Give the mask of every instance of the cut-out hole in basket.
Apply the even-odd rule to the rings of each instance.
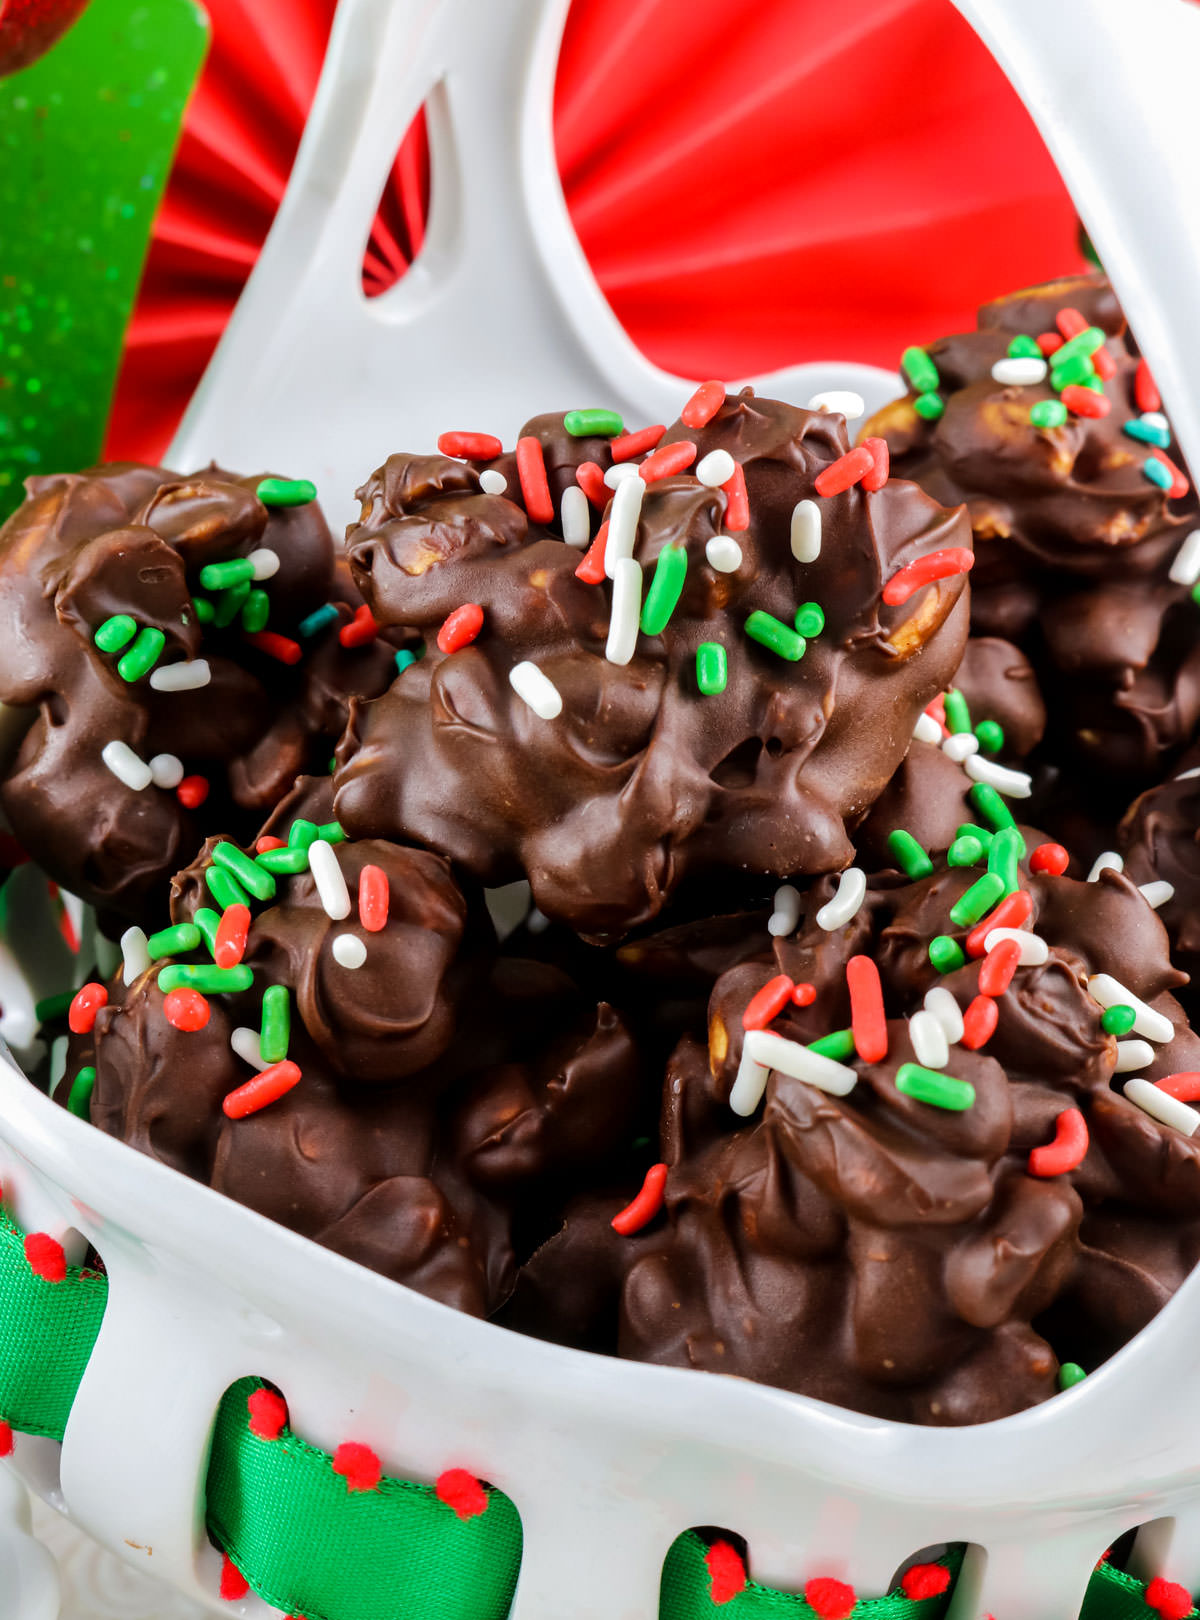
[[[363,255],[361,275],[363,294],[368,298],[377,298],[399,282],[418,257],[424,241],[430,206],[430,155],[425,111],[422,107],[409,127],[385,181]]]

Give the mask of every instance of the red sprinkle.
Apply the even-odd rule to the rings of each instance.
[[[1076,384],[1064,386],[1061,392],[1062,403],[1076,416],[1091,418],[1102,418],[1108,415],[1111,409],[1111,401],[1103,394],[1091,388]]]
[[[886,605],[902,605],[920,588],[935,581],[969,572],[975,563],[973,553],[965,547],[951,547],[929,553],[903,568],[890,578],[883,588],[882,599]]]
[[[223,1555],[222,1567],[219,1588],[219,1594],[222,1599],[228,1601],[236,1601],[246,1596],[250,1584],[232,1562],[227,1555]]]
[[[961,1038],[961,1044],[972,1051],[982,1048],[994,1033],[998,1020],[998,1006],[996,1000],[981,994],[974,997],[963,1014],[963,1024],[964,1032]]]
[[[626,462],[655,448],[665,433],[666,429],[665,425],[659,424],[613,438],[610,442],[610,451],[614,463]]]
[[[808,1581],[804,1588],[805,1600],[821,1620],[848,1620],[857,1602],[856,1592],[852,1586],[832,1578],[824,1577]]]
[[[472,603],[466,603],[452,611],[446,618],[437,634],[437,646],[444,654],[452,654],[474,641],[482,628],[484,617],[482,606]]]
[[[290,1091],[301,1079],[301,1070],[293,1061],[285,1059],[270,1066],[226,1096],[223,1101],[223,1111],[228,1118],[239,1119],[258,1112]]]
[[[680,413],[680,419],[687,428],[696,429],[706,426],[715,416],[725,402],[726,392],[724,382],[717,380],[710,380],[699,385]]]
[[[1139,411],[1144,412],[1160,411],[1162,402],[1159,391],[1146,360],[1141,358],[1135,371],[1134,386],[1135,401]]]
[[[1156,1577],[1147,1585],[1144,1596],[1146,1605],[1160,1616],[1162,1620],[1183,1620],[1194,1612],[1192,1599],[1186,1588],[1178,1583],[1168,1581],[1161,1577]]]
[[[874,471],[876,463],[873,454],[864,446],[858,446],[825,467],[815,480],[815,490],[820,497],[829,497],[845,491]]]
[[[538,523],[549,524],[554,518],[554,503],[549,489],[542,445],[536,437],[528,435],[517,440],[515,459],[522,495],[529,517]]]
[[[387,873],[377,865],[369,864],[362,868],[359,880],[358,903],[360,920],[364,929],[370,932],[380,932],[386,924],[389,910],[390,894]]]
[[[576,468],[576,481],[583,490],[591,505],[602,511],[611,497],[611,493],[604,481],[603,471],[598,464],[587,460]]]
[[[1112,355],[1105,345],[1101,345],[1091,356],[1093,368],[1102,381],[1110,381],[1116,376],[1117,370],[1116,362]]]
[[[1036,340],[1043,355],[1050,356],[1063,346],[1064,340],[1059,332],[1045,332],[1037,336]]]
[[[233,903],[222,913],[215,937],[213,955],[217,966],[224,968],[234,967],[242,962],[252,918],[248,906],[241,903]]]
[[[366,645],[376,639],[380,628],[369,607],[364,604],[357,609],[352,619],[339,630],[339,643],[346,648],[352,648]]]
[[[1188,480],[1182,472],[1170,458],[1162,451],[1156,448],[1151,448],[1149,453],[1162,463],[1171,475],[1172,481],[1171,485],[1166,492],[1168,499],[1178,499],[1187,494],[1190,487]]]
[[[257,855],[272,850],[286,847],[285,840],[275,835],[262,835],[256,840],[255,849]]]
[[[90,1033],[93,1029],[98,1011],[108,1003],[108,991],[102,983],[90,982],[80,988],[72,999],[68,1012],[68,1028],[74,1034]]]
[[[1057,326],[1065,341],[1087,330],[1089,323],[1080,311],[1070,306],[1065,306],[1058,311],[1055,318]]]
[[[765,1029],[792,1000],[795,987],[790,977],[782,974],[771,978],[749,1001],[743,1015],[743,1028],[747,1030]]]
[[[270,1441],[277,1439],[286,1425],[288,1416],[286,1402],[276,1391],[266,1388],[260,1388],[249,1395],[247,1399],[250,1432],[259,1439]]]
[[[664,1162],[649,1167],[641,1190],[629,1205],[612,1218],[611,1225],[620,1235],[629,1236],[641,1230],[662,1209],[668,1167]]]
[[[681,440],[656,450],[640,465],[639,474],[646,484],[685,471],[696,458],[696,445],[690,441]]]
[[[450,431],[441,434],[436,442],[440,454],[453,458],[486,461],[494,460],[502,454],[503,446],[501,440],[489,434],[460,431]]]
[[[862,448],[867,449],[872,458],[873,466],[871,471],[863,475],[861,482],[864,490],[875,492],[883,488],[888,481],[890,469],[890,453],[886,440],[878,437],[868,437],[863,442]]]
[[[451,1508],[459,1519],[465,1521],[486,1513],[488,1506],[487,1493],[480,1481],[466,1469],[453,1468],[443,1472],[435,1482],[435,1491],[438,1499]]]
[[[210,787],[208,779],[201,775],[191,775],[182,779],[176,789],[177,799],[185,809],[194,810],[203,805],[209,795]]]
[[[24,1253],[31,1270],[36,1276],[49,1283],[62,1283],[67,1275],[65,1252],[61,1244],[44,1232],[33,1232],[24,1237]]]
[[[609,524],[606,520],[600,527],[594,540],[575,571],[576,577],[589,584],[600,584],[605,576],[605,558]]]
[[[1161,1078],[1153,1083],[1163,1092],[1181,1101],[1190,1103],[1200,1100],[1200,1072],[1192,1071],[1180,1071]]]
[[[1022,928],[1032,914],[1033,902],[1027,891],[1018,890],[1001,901],[988,916],[970,930],[966,937],[965,944],[967,955],[974,958],[985,955],[987,935],[997,928]]]
[[[1029,864],[1032,872],[1053,875],[1061,875],[1066,871],[1070,857],[1065,847],[1056,843],[1043,843],[1035,848],[1030,857]]]
[[[744,1562],[734,1547],[728,1541],[718,1540],[712,1543],[704,1558],[710,1581],[710,1600],[715,1607],[729,1602],[743,1591],[747,1583],[747,1576]]]
[[[333,1456],[332,1467],[335,1473],[345,1478],[348,1492],[373,1491],[383,1475],[379,1457],[366,1445],[355,1442],[344,1442],[338,1446]]]
[[[946,1590],[950,1583],[950,1571],[945,1566],[934,1563],[914,1565],[905,1572],[901,1580],[901,1587],[906,1597],[913,1601],[920,1601],[939,1595]]]
[[[857,1054],[864,1062],[877,1063],[886,1057],[888,1049],[888,1036],[880,976],[875,961],[864,955],[857,955],[847,960],[846,976],[850,1000],[852,1031]]]
[[[1057,1115],[1055,1135],[1052,1143],[1032,1149],[1029,1155],[1028,1166],[1030,1174],[1044,1178],[1066,1173],[1078,1167],[1086,1155],[1089,1143],[1088,1126],[1079,1108],[1070,1108]]]
[[[163,1004],[164,1014],[169,1024],[182,1032],[197,1032],[208,1024],[210,1013],[209,1003],[202,994],[188,987],[181,987],[166,993]]]
[[[805,1007],[815,1003],[817,992],[815,986],[807,982],[800,982],[794,986],[792,997],[793,1003],[800,1007]]]
[[[1016,940],[1007,939],[998,943],[985,957],[980,967],[978,983],[979,994],[995,998],[1004,994],[1010,985],[1020,958],[1021,946]]]
[[[946,730],[945,715],[945,693],[939,693],[926,707],[924,712],[930,715]]]
[[[299,642],[275,632],[264,630],[248,634],[243,638],[261,652],[286,665],[293,665],[299,662],[304,654]]]
[[[10,1425],[5,1420],[0,1420],[0,1459],[12,1454],[14,1447],[13,1431]]]
[[[749,505],[744,470],[741,464],[735,462],[734,472],[721,487],[726,496],[726,508],[723,521],[726,531],[739,532],[746,530],[749,526]]]

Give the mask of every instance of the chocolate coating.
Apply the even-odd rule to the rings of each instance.
[[[1175,964],[1192,977],[1192,986],[1179,994],[1193,1018],[1200,1009],[1200,792],[1200,748],[1192,748],[1180,759],[1175,775],[1140,796],[1128,810],[1113,846],[1124,855],[1126,873],[1135,884],[1169,881],[1175,892],[1157,911],[1169,935]]]
[[[729,869],[767,877],[837,870],[853,858],[849,829],[873,801],[904,754],[917,713],[946,684],[961,655],[966,617],[964,575],[922,587],[902,606],[883,605],[880,586],[915,557],[968,541],[965,518],[936,506],[913,485],[896,479],[874,494],[857,487],[819,501],[824,539],[818,560],[800,565],[790,550],[790,522],[796,502],[813,496],[816,475],[850,448],[842,419],[755,397],[746,389],[697,432],[676,423],[662,442],[692,441],[700,458],[722,448],[744,467],[750,526],[735,535],[743,559],[734,573],[719,573],[706,559],[706,543],[722,532],[727,496],[686,472],[647,485],[636,546],[646,580],[668,544],[687,550],[687,574],[678,605],[661,636],[641,635],[629,664],[606,660],[611,589],[576,578],[580,554],[527,516],[512,483],[504,496],[481,493],[476,468],[436,456],[393,456],[360,490],[363,516],[346,541],[354,573],[379,622],[413,624],[427,635],[429,654],[373,703],[354,706],[336,777],[338,818],[356,835],[407,837],[445,854],[483,882],[498,884],[527,875],[539,909],[593,939],[613,939],[654,917],[677,889]],[[753,642],[743,628],[752,611],[764,610],[788,626],[807,599],[822,605],[826,623],[796,664]],[[538,665],[563,698],[558,719],[539,719],[508,683],[514,664],[529,659]],[[445,657],[431,643],[447,615],[468,601],[484,608],[483,630],[472,644]],[[729,683],[719,695],[701,696],[696,677],[697,647],[707,641],[727,650]],[[583,459],[554,417],[532,423],[555,469]],[[592,458],[608,457],[600,441],[590,441]]]

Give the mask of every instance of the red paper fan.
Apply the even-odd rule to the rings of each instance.
[[[764,0],[740,9],[706,0],[574,0],[563,44],[555,108],[556,139],[565,194],[581,243],[618,317],[649,358],[683,374],[734,377],[807,359],[847,358],[892,365],[905,344],[971,323],[976,304],[1006,289],[1080,267],[1074,211],[1048,153],[1002,73],[948,0],[859,0],[853,8],[816,0]],[[108,453],[153,459],[161,453],[237,298],[279,202],[319,71],[334,0],[206,0],[214,24],[214,46],[189,117],[139,299],[111,424]],[[363,266],[368,293],[388,286],[420,247],[429,183],[423,128],[417,126],[398,156]]]

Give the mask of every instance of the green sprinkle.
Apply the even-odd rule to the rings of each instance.
[[[233,904],[240,904],[249,906],[251,897],[233,875],[219,866],[209,866],[205,871],[205,882],[219,908],[223,911]]]
[[[327,626],[338,621],[339,615],[336,605],[332,603],[326,603],[301,620],[296,629],[296,634],[303,639],[311,638]]]
[[[1079,1364],[1071,1362],[1061,1364],[1058,1373],[1058,1382],[1060,1391],[1064,1391],[1073,1387],[1083,1381],[1087,1376],[1085,1371]]]
[[[35,1016],[39,1023],[46,1023],[66,1016],[73,1000],[74,992],[70,990],[38,1001],[35,1005]]]
[[[223,591],[214,608],[213,623],[216,628],[227,628],[237,616],[250,592],[250,585],[246,580]]]
[[[1191,599],[1200,606],[1200,581],[1192,587],[1190,593]]]
[[[1092,326],[1077,334],[1062,344],[1053,354],[1052,361],[1056,368],[1078,356],[1088,359],[1106,342],[1106,335],[1101,329]]]
[[[906,829],[895,829],[888,836],[888,846],[899,867],[913,880],[927,876],[933,872],[933,864],[928,855],[914,837]]]
[[[687,555],[683,545],[672,543],[665,546],[659,554],[652,579],[643,604],[640,627],[643,634],[653,636],[660,635],[667,625],[680,599],[687,572]]]
[[[1089,357],[1079,354],[1067,357],[1065,361],[1059,364],[1059,350],[1052,358],[1051,382],[1054,389],[1060,392],[1064,387],[1074,384],[1090,386],[1092,379],[1097,377]]]
[[[337,820],[320,825],[317,830],[317,836],[322,840],[331,844],[337,844],[347,840],[348,834],[342,825]]]
[[[193,599],[192,606],[198,622],[202,624],[211,623],[215,616],[215,607],[207,598],[197,597]]]
[[[232,843],[222,842],[215,845],[212,852],[212,859],[216,864],[232,874],[249,893],[259,900],[268,901],[275,897],[276,887],[273,877]]]
[[[269,1063],[279,1062],[287,1057],[290,1034],[290,1000],[287,988],[280,985],[272,985],[263,993],[260,1046],[262,1058]]]
[[[612,437],[624,433],[623,419],[620,414],[610,410],[595,408],[568,411],[564,417],[564,428],[571,437],[586,437],[591,436]]]
[[[786,660],[795,662],[800,660],[805,652],[806,642],[802,636],[773,616],[761,610],[756,610],[749,615],[745,622],[745,629],[748,636]]]
[[[944,413],[945,407],[944,402],[936,392],[925,392],[917,395],[913,401],[913,408],[922,419],[929,421],[938,420]]]
[[[241,611],[243,629],[248,633],[252,634],[260,632],[266,628],[270,614],[270,598],[264,590],[253,587],[246,598]]]
[[[98,626],[94,633],[94,640],[100,650],[109,653],[117,652],[127,645],[136,633],[137,628],[135,620],[131,616],[124,614],[117,614],[109,617]]]
[[[970,927],[982,919],[1005,894],[1004,880],[997,872],[989,871],[976,880],[950,909],[950,920],[958,927]]]
[[[1044,359],[1043,353],[1035,338],[1027,334],[1020,334],[1012,339],[1008,345],[1007,356],[1014,358],[1022,357]]]
[[[256,856],[254,861],[267,872],[278,875],[294,875],[306,870],[309,864],[307,848],[295,847],[287,847],[267,850]]]
[[[118,673],[127,682],[137,681],[147,674],[157,661],[165,644],[165,635],[159,628],[147,627],[142,629],[128,651],[122,656],[117,665]]]
[[[1068,414],[1066,406],[1059,400],[1043,400],[1038,402],[1031,408],[1030,415],[1031,424],[1040,429],[1052,429],[1062,427],[1067,420]]]
[[[968,795],[974,807],[985,820],[991,823],[995,830],[1015,826],[1014,818],[996,789],[989,784],[976,782],[972,785]]]
[[[89,1105],[96,1078],[96,1069],[92,1066],[85,1066],[79,1070],[71,1086],[67,1105],[69,1112],[86,1121],[89,1117]]]
[[[985,853],[989,849],[994,833],[975,824],[965,823],[959,825],[956,831],[957,838],[972,837],[979,841]]]
[[[953,734],[968,733],[972,731],[972,726],[969,709],[965,698],[961,692],[952,688],[945,693],[944,706],[947,727]]]
[[[210,953],[215,953],[216,937],[220,922],[219,914],[208,907],[199,907],[194,914],[193,922],[199,930]]]
[[[1126,1004],[1114,1004],[1105,1009],[1101,1018],[1101,1025],[1105,1033],[1123,1036],[1131,1031],[1136,1021],[1136,1013],[1133,1007]]]
[[[727,682],[727,655],[723,645],[715,642],[703,642],[697,647],[696,660],[697,682],[702,695],[718,695],[726,690]]]
[[[970,1083],[911,1062],[904,1062],[897,1069],[895,1083],[897,1091],[920,1102],[949,1111],[965,1111],[973,1106],[975,1099],[975,1087]]]
[[[1142,471],[1147,479],[1165,492],[1169,490],[1173,481],[1171,474],[1164,464],[1155,457],[1149,457],[1143,462]]]
[[[1018,865],[1019,858],[1024,854],[1024,841],[1016,828],[1005,828],[995,834],[988,856],[988,870],[1000,878],[1004,885],[1004,894],[1008,895],[1016,891],[1020,884]]]
[[[228,969],[208,964],[174,964],[160,969],[157,980],[158,988],[165,993],[177,988],[188,987],[205,994],[236,993],[250,989],[253,983],[253,971],[245,963]]]
[[[974,836],[967,835],[958,837],[952,842],[947,852],[947,860],[950,867],[969,867],[978,864],[985,854],[985,846]]]
[[[918,396],[936,390],[940,384],[940,377],[936,365],[926,350],[919,346],[911,346],[905,349],[901,357],[901,368]]]
[[[395,653],[395,664],[399,673],[403,673],[407,668],[415,664],[417,660],[412,652],[406,649],[401,649]]]
[[[981,750],[990,755],[998,754],[1003,747],[1005,739],[1003,729],[999,723],[994,720],[988,719],[980,722],[975,728],[975,734],[980,744]]]
[[[950,936],[940,935],[931,940],[928,949],[929,960],[938,973],[945,974],[964,966],[966,958],[961,946]]]
[[[317,825],[303,818],[298,818],[292,823],[288,836],[288,847],[307,849],[319,837]]]
[[[1151,444],[1165,450],[1169,448],[1171,437],[1169,429],[1142,416],[1130,420],[1123,424],[1124,433],[1137,441]]]
[[[225,561],[209,564],[201,568],[199,577],[201,585],[207,590],[218,591],[254,579],[254,565],[249,558],[233,558]]]
[[[820,634],[825,626],[825,616],[820,604],[813,602],[806,602],[797,610],[794,621],[796,632],[807,638],[813,638]]]
[[[152,961],[187,953],[198,949],[202,941],[202,936],[198,925],[185,923],[165,928],[151,935],[147,941],[147,950]]]
[[[808,1044],[811,1051],[838,1061],[843,1061],[854,1056],[856,1051],[852,1029],[847,1028],[830,1033]]]
[[[308,504],[316,499],[316,487],[310,480],[292,480],[270,477],[259,481],[256,490],[257,498],[267,507],[288,507]]]

